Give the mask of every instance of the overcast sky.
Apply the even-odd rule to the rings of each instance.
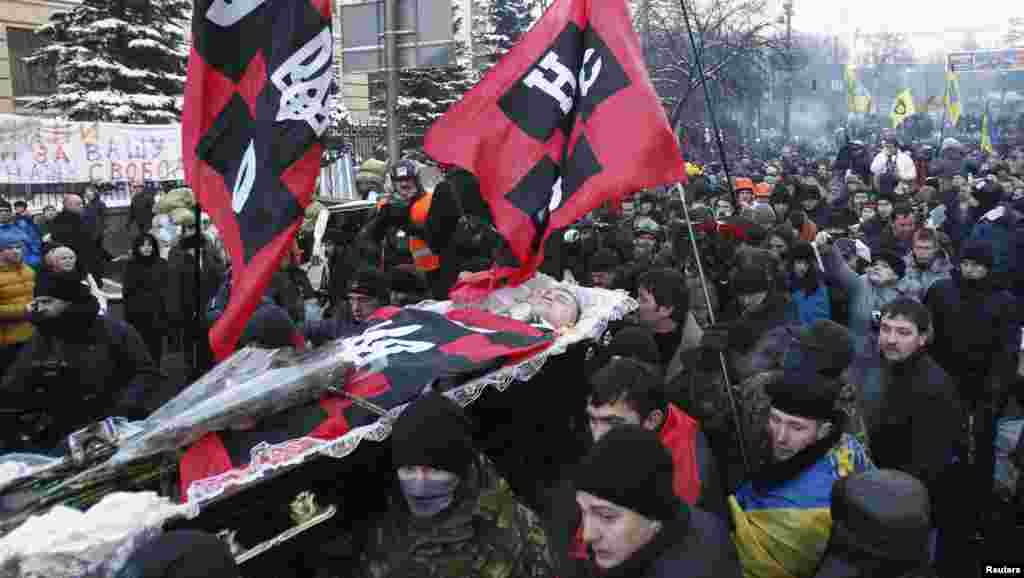
[[[952,30],[967,28],[987,28],[989,32],[978,32],[978,39],[983,44],[996,43],[1005,30],[1008,19],[1013,16],[1024,16],[1024,8],[1018,0],[970,0],[966,2],[922,2],[918,0],[841,0],[833,2],[818,0],[794,0],[794,13],[793,24],[795,29],[837,35],[848,43],[852,42],[854,33],[858,28],[862,32],[877,32],[887,29],[894,32],[935,32],[936,36],[916,35],[910,39],[917,55],[944,49],[948,51],[958,49],[965,34]],[[781,15],[781,0],[773,0],[777,11]]]

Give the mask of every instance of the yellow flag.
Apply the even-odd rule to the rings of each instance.
[[[845,77],[848,95],[848,107],[850,112],[859,113],[866,113],[870,112],[871,102],[871,98],[864,87],[858,80],[856,76],[854,65],[847,65],[845,69]]]
[[[960,96],[959,77],[958,73],[952,72],[947,72],[946,79],[945,105],[946,109],[946,115],[952,126],[956,126],[961,114],[961,105]]]
[[[992,154],[993,148],[991,140],[990,117],[989,105],[986,101],[986,105],[982,120],[981,137],[980,147],[982,151],[988,154]]]
[[[898,94],[894,103],[892,113],[891,111],[892,127],[894,128],[898,127],[904,119],[916,113],[915,107],[911,93],[909,89],[905,89]]]

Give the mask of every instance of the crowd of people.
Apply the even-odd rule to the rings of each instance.
[[[394,425],[390,448],[397,498],[361,539],[347,537],[312,567],[312,576],[533,576],[960,577],[977,575],[980,552],[1002,552],[1010,562],[1020,508],[1017,473],[1024,463],[1019,431],[1024,419],[1024,333],[1018,301],[1024,293],[1024,147],[987,155],[949,138],[927,155],[887,134],[878,148],[851,140],[834,156],[813,159],[788,146],[768,157],[743,151],[732,163],[687,163],[688,185],[623,195],[548,238],[542,271],[559,280],[630,293],[639,307],[542,382],[581,380],[586,395],[568,401],[565,413],[538,410],[515,427],[532,442],[530,455],[519,455],[475,434],[471,416],[437,393],[416,400]],[[34,224],[21,207],[0,204],[0,356],[8,420],[2,447],[20,451],[55,447],[63,436],[92,419],[112,414],[141,417],[167,345],[196,344],[223,310],[229,294],[230,262],[215,239],[193,221],[169,249],[154,233],[152,194],[140,190],[130,212],[138,233],[123,275],[124,320],[102,314],[90,279],[103,276],[102,211],[88,192],[64,197],[63,210]],[[363,331],[376,308],[445,299],[459,277],[513,261],[470,174],[451,169],[431,191],[422,184],[419,165],[407,159],[390,168],[388,178],[358,179],[362,194],[382,201],[373,214],[353,228],[328,228],[323,253],[329,273],[315,290],[305,272],[314,254],[309,226],[282,262],[239,345],[312,347]],[[556,329],[580,316],[571,294],[544,294],[544,314],[529,319]],[[211,354],[201,345],[189,353],[197,376],[213,366]],[[179,556],[183,544],[201,537],[170,535]]]

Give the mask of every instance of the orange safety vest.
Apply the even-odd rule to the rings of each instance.
[[[440,258],[431,251],[426,241],[417,237],[409,237],[409,248],[417,270],[423,272],[433,271],[440,268]],[[424,226],[432,203],[432,192],[427,192],[418,199],[411,207],[409,216],[412,223],[420,227]]]

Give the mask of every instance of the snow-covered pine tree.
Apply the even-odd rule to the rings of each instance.
[[[481,19],[474,18],[476,24],[483,26],[475,34],[475,51],[479,65],[484,71],[499,60],[519,39],[531,26],[534,20],[534,12],[538,0],[480,0],[474,8],[485,18]]]
[[[30,104],[31,108],[56,111],[70,120],[158,124],[175,123],[180,119],[188,53],[185,41],[186,28],[191,8],[191,0],[85,0],[67,12],[58,12],[36,32],[48,42],[38,51],[29,57],[29,61],[50,61],[55,69],[58,88],[55,93]]]
[[[453,60],[450,66],[402,70],[399,75],[399,92],[396,114],[399,125],[399,146],[402,151],[414,151],[422,147],[423,138],[432,122],[441,116],[475,84],[476,79],[468,52],[462,43],[455,42]],[[382,73],[373,77],[373,95],[371,99],[371,106],[381,124],[386,124],[386,78]],[[453,34],[456,38],[463,21],[457,2],[453,2]]]

